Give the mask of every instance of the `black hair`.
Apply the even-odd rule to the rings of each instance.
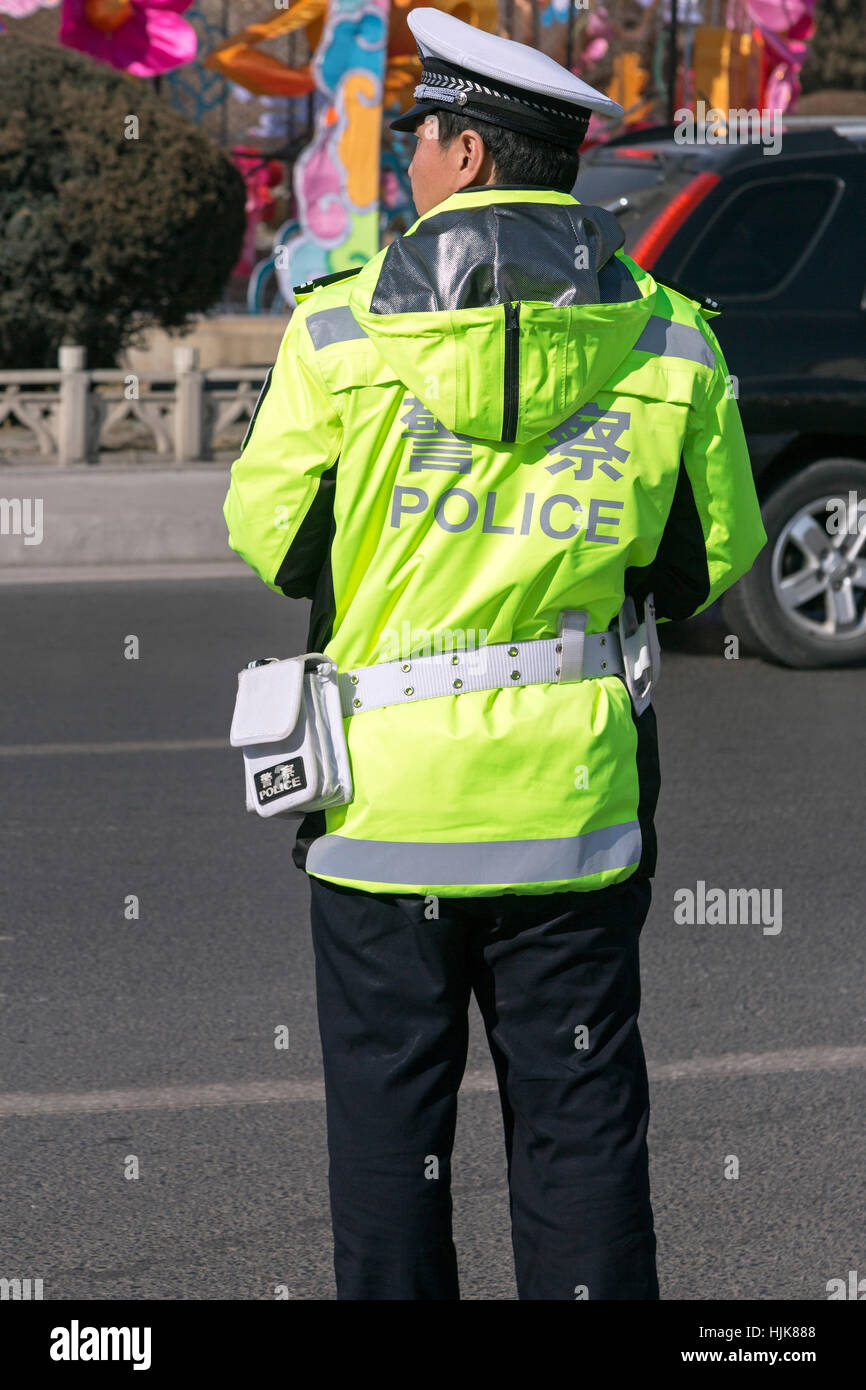
[[[474,130],[481,136],[494,163],[496,183],[544,187],[570,194],[578,177],[579,153],[534,136],[521,133],[476,118],[441,109],[437,113],[440,144],[447,148],[459,134],[468,129]]]

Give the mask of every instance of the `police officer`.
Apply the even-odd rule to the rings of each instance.
[[[590,113],[618,114],[621,108],[540,53],[426,8],[409,15],[424,67],[414,107],[393,125],[418,139],[409,173],[419,221],[359,271],[307,286],[288,328],[233,472],[225,509],[231,544],[275,591],[313,599],[309,645],[338,663],[354,785],[353,801],[303,820],[294,856],[310,877],[319,1020],[324,1059],[336,1280],[339,1299],[458,1299],[460,1290],[451,1227],[450,1163],[472,992],[482,1011],[502,1103],[518,1296],[522,1299],[658,1299],[647,1158],[648,1086],[639,1028],[638,939],[650,905],[659,760],[649,685],[658,672],[651,617],[677,620],[699,612],[747,570],[765,541],[741,423],[720,348],[701,306],[655,280],[625,254],[616,217],[571,196]]]

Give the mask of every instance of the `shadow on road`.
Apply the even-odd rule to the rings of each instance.
[[[681,622],[665,622],[658,627],[659,639],[662,650],[696,654],[718,655],[723,652],[726,637],[730,635],[730,630],[723,617],[720,604],[716,603],[697,617]],[[754,654],[745,641],[741,641],[741,649],[746,656]]]

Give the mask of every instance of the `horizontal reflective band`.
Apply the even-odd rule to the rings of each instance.
[[[641,859],[642,844],[639,823],[634,821],[573,837],[553,839],[443,843],[396,842],[353,839],[332,833],[314,840],[307,854],[306,868],[309,873],[365,883],[472,886],[528,884],[571,881],[594,874],[627,868]]]
[[[697,329],[667,320],[659,316],[651,316],[634,346],[634,350],[686,359],[711,368],[715,366],[715,355],[711,346]]]
[[[316,352],[333,344],[366,337],[364,331],[357,322],[347,305],[311,313],[306,319],[307,327]]]

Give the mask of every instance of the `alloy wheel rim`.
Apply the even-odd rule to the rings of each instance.
[[[775,544],[771,562],[771,574],[774,596],[781,609],[795,625],[812,636],[846,642],[866,634],[866,500],[850,495],[845,508],[845,526],[834,533],[827,528],[839,509],[839,494],[816,499],[800,509],[784,526]]]

